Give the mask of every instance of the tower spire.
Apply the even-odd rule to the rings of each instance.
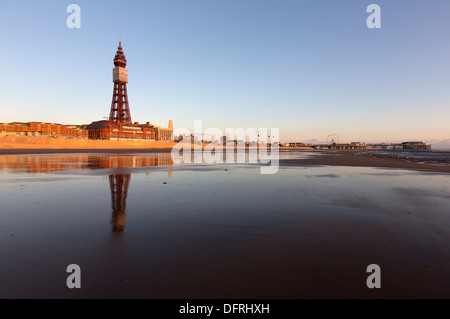
[[[124,52],[123,51],[121,41],[119,41],[119,45],[114,59],[114,65],[117,67],[121,67],[125,68],[127,63]]]

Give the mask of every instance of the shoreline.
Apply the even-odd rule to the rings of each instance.
[[[334,152],[324,151],[323,154],[318,154],[309,158],[299,159],[280,159],[279,164],[282,166],[332,166],[357,167],[389,168],[428,171],[444,173],[450,173],[450,165],[442,166],[419,162],[412,162],[407,159],[402,158],[384,157],[379,157],[373,156],[373,153],[369,154],[362,154],[358,155],[359,151],[340,151]]]

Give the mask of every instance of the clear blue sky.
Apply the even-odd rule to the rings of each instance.
[[[407,0],[385,1],[337,0],[232,0],[60,1],[11,1],[1,1],[0,27],[2,31],[0,91],[2,96],[0,121],[46,121],[67,124],[86,124],[108,115],[112,96],[112,63],[120,35],[128,62],[129,78],[128,92],[133,121],[146,122],[167,126],[169,119],[173,119],[175,127],[193,128],[194,119],[202,119],[205,127],[217,127],[223,130],[227,127],[279,127],[282,141],[316,139],[323,142],[330,133],[339,134],[342,142],[359,141],[372,142],[414,140],[436,140],[450,138],[450,0],[421,1]],[[372,3],[380,4],[382,12],[382,29],[368,29],[366,7]],[[81,7],[81,29],[68,29],[66,7],[74,2]]]

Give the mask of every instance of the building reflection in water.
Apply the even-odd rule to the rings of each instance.
[[[173,166],[174,164],[170,153],[155,153],[157,154],[139,155],[101,155],[97,154],[57,155],[10,155],[0,156],[0,170],[6,170],[13,173],[52,173],[66,171],[97,169],[113,169],[154,167]],[[116,233],[122,233],[125,228],[127,214],[126,209],[128,191],[131,178],[131,173],[109,174],[109,182],[111,194],[111,202],[112,212],[111,221],[112,231]],[[172,178],[172,169],[168,173]]]
[[[112,209],[112,215],[111,219],[112,231],[116,233],[124,232],[126,221],[126,204],[128,192],[129,184],[131,178],[131,174],[117,174],[115,175],[109,175],[109,180],[111,193]]]
[[[173,161],[170,153],[156,153],[145,155],[121,155],[79,154],[75,155],[71,154],[57,155],[52,154],[20,155],[4,155],[0,156],[0,171],[4,170],[13,173],[49,173],[93,169],[135,168],[142,167],[167,166],[173,166]]]

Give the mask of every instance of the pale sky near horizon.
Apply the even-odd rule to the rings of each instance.
[[[66,124],[87,124],[109,115],[113,87],[112,76],[113,61],[120,35],[128,62],[129,78],[128,90],[132,120],[166,126],[172,118],[176,127],[193,128],[194,120],[203,120],[203,127],[234,128],[280,127],[281,141],[324,141],[330,133],[339,134],[341,142],[399,142],[409,140],[432,141],[450,139],[450,41],[448,36],[450,29],[450,0],[421,1],[413,0],[382,1],[282,0],[225,0],[77,1],[2,1],[0,14],[2,75],[0,79],[0,89],[2,93],[0,122],[26,121],[42,121]],[[66,27],[67,7],[71,2],[81,6],[81,29],[71,29]],[[372,3],[380,4],[382,29],[368,29],[366,7]]]

